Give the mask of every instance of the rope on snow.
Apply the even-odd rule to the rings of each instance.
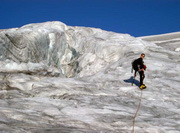
[[[137,108],[136,112],[133,118],[133,126],[132,133],[134,133],[135,120],[136,118],[141,105],[142,97],[142,89],[141,91],[140,98],[138,107]]]

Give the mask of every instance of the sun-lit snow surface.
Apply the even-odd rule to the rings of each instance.
[[[0,81],[1,85],[0,94],[0,132],[15,133],[44,133],[48,132],[67,133],[127,133],[132,131],[133,125],[133,118],[140,100],[140,91],[137,86],[139,77],[136,78],[134,86],[131,86],[132,81],[131,64],[132,59],[138,58],[140,53],[144,52],[146,56],[144,61],[147,66],[146,77],[145,82],[148,88],[142,91],[142,97],[141,106],[136,119],[135,126],[135,132],[142,133],[146,132],[151,133],[178,133],[180,129],[180,52],[177,50],[180,46],[178,45],[172,49],[169,44],[159,46],[153,43],[143,41],[139,38],[135,38],[127,34],[121,34],[104,31],[99,29],[80,27],[71,27],[59,22],[48,22],[44,23],[26,25],[20,28],[4,30],[0,31]]]
[[[149,36],[139,37],[139,38],[147,41],[152,42],[167,49],[177,51],[177,52],[180,51],[180,32],[173,32],[175,33],[171,33],[159,35]]]

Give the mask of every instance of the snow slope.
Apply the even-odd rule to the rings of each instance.
[[[30,24],[19,28],[0,31],[0,81],[1,85],[0,92],[0,132],[17,133],[25,132],[36,133],[44,133],[48,132],[67,133],[128,133],[133,131],[133,118],[138,108],[139,103],[141,105],[134,123],[134,131],[140,133],[148,132],[149,133],[178,133],[180,130],[180,100],[179,96],[180,76],[180,53],[177,49],[179,45],[172,50],[170,45],[166,44],[166,47],[156,45],[152,42],[144,41],[140,38],[135,38],[127,34],[120,34],[87,27],[76,27],[68,26],[60,22],[50,22],[35,24]],[[132,87],[131,61],[139,56],[143,51],[146,55],[144,60],[147,67],[145,82],[148,88],[141,92],[138,88],[139,80],[137,76]]]
[[[175,33],[170,33],[158,35],[150,36],[138,37],[141,39],[147,41],[152,42],[169,50],[178,51],[180,51],[180,32],[173,32]]]

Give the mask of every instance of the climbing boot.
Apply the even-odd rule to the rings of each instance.
[[[139,85],[141,86],[139,87],[141,90],[146,88],[146,85],[145,84],[141,84],[143,85]]]

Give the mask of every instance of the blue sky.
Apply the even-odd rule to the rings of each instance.
[[[116,32],[121,33],[126,33],[136,37],[139,36],[152,35],[166,33],[175,32],[180,31],[180,0],[0,0],[0,29],[5,29],[9,28],[20,27],[26,24],[33,23],[37,23],[49,21],[60,21],[68,25],[73,26],[80,26],[100,28],[104,30]]]

